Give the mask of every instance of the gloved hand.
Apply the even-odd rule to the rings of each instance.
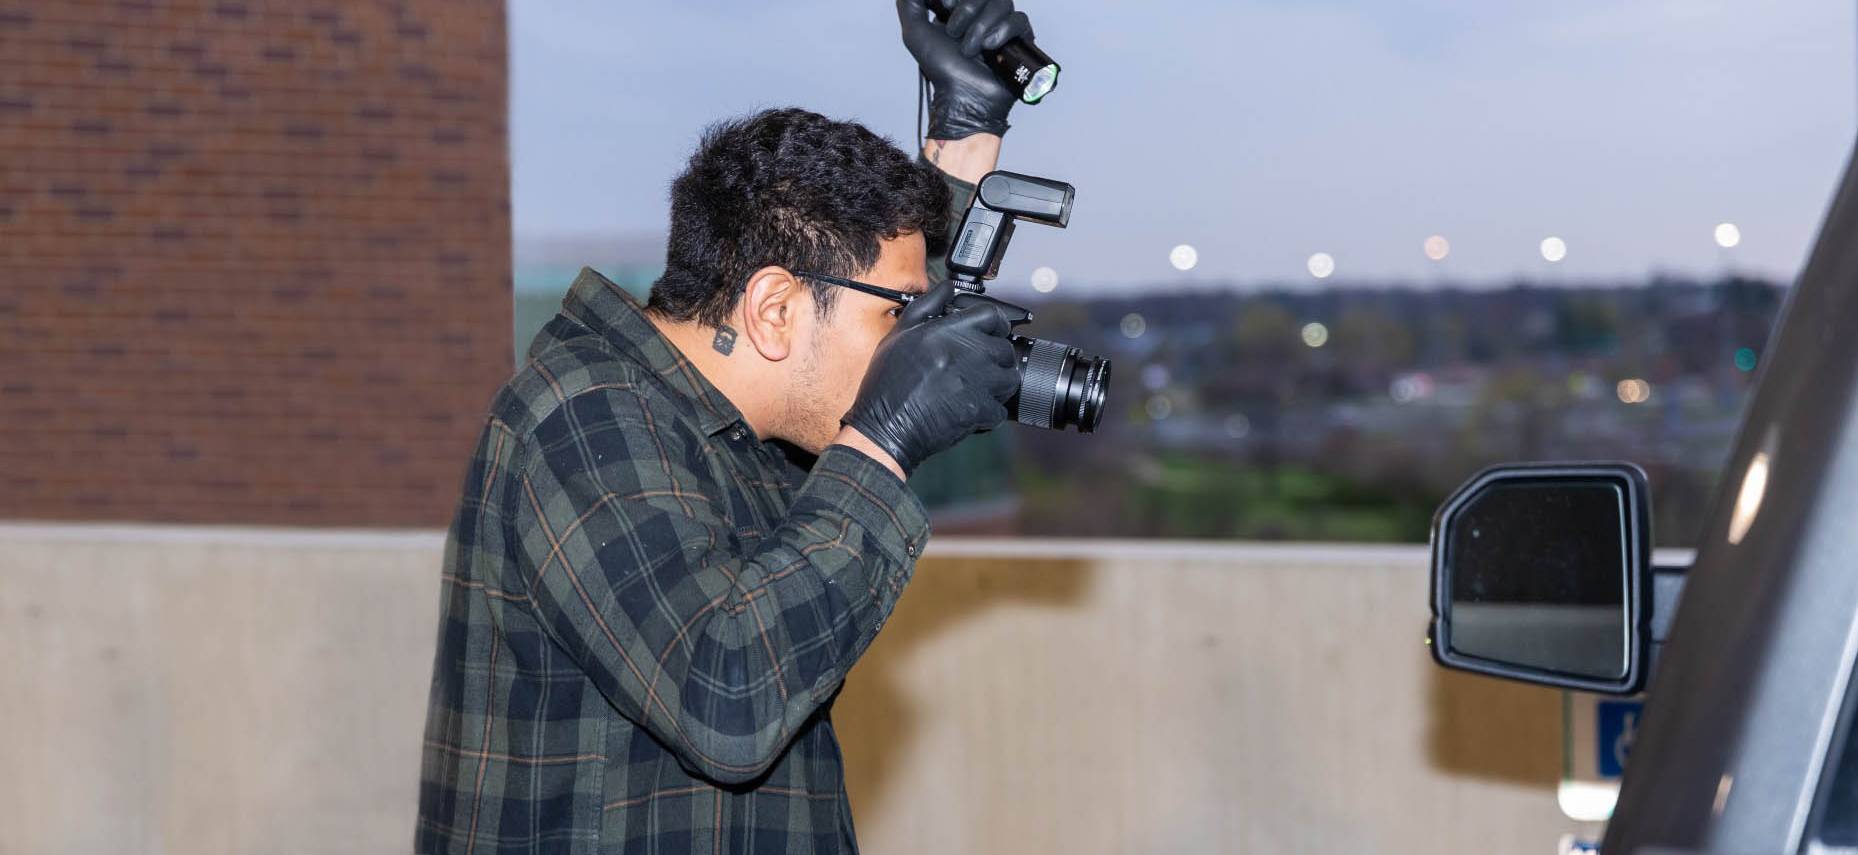
[[[1018,96],[998,81],[990,69],[978,58],[983,50],[994,51],[1015,37],[1033,38],[1030,22],[1025,13],[1014,11],[1012,0],[944,0],[952,9],[945,26],[929,18],[925,0],[897,0],[903,41],[932,87],[927,138],[954,141],[980,132],[1002,135],[1008,130],[1007,115]]]
[[[897,325],[877,347],[854,404],[841,421],[859,431],[892,457],[907,475],[923,460],[971,434],[997,426],[1007,417],[1004,403],[1016,393],[1019,384],[1008,319],[999,307],[983,302],[945,312],[956,293],[953,283],[946,280],[904,308]]]

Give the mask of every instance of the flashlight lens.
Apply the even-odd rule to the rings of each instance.
[[[1039,69],[1028,82],[1021,96],[1022,101],[1029,104],[1033,104],[1039,101],[1055,87],[1059,70],[1059,66],[1055,64],[1049,64]]]

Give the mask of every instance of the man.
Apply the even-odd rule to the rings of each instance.
[[[950,222],[995,160],[1013,98],[975,57],[1030,29],[1008,0],[960,0],[945,26],[930,21],[921,0],[898,0],[904,40],[934,88],[925,164],[857,125],[786,108],[713,127],[674,184],[666,269],[644,306],[592,270],[584,270],[529,352],[529,361],[496,396],[447,542],[439,638],[426,732],[416,847],[420,852],[850,852],[856,849],[830,707],[845,677],[893,609],[929,533],[923,509],[903,480],[920,460],[999,422],[1017,382],[1004,314],[989,306],[953,308],[948,283],[931,288],[926,262],[944,252]]]

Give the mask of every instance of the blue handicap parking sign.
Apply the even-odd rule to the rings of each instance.
[[[1599,773],[1602,777],[1616,778],[1621,776],[1642,716],[1643,701],[1600,701],[1596,706],[1597,725],[1596,729]]]

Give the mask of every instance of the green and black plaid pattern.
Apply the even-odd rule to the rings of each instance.
[[[840,756],[828,712],[847,671],[867,648],[902,592],[929,531],[921,504],[895,476],[855,450],[833,446],[807,468],[753,435],[736,409],[644,318],[637,300],[593,270],[584,270],[529,352],[529,363],[499,391],[477,447],[446,547],[439,636],[425,737],[416,849],[423,853],[795,853],[856,851]]]

